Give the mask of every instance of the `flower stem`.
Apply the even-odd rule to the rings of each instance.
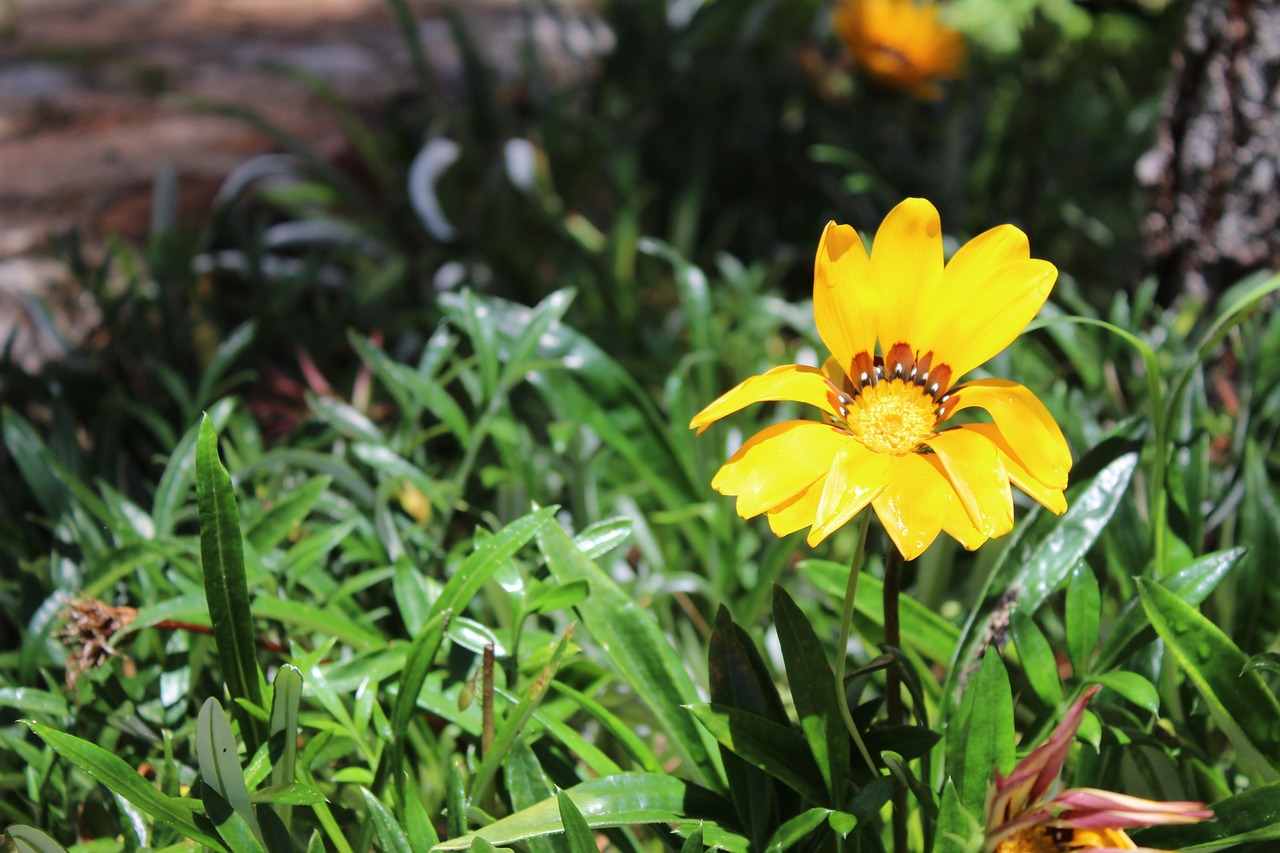
[[[851,562],[842,611],[840,634],[837,650],[835,678],[839,709],[847,729],[873,776],[878,776],[879,772],[864,743],[850,712],[844,680],[858,578],[862,567],[871,512],[863,509],[856,548]]]
[[[886,670],[886,699],[888,726],[898,726],[904,723],[904,711],[901,696],[901,682],[897,667],[896,654],[901,645],[899,607],[901,576],[904,560],[898,548],[891,543],[886,554],[883,587],[883,623],[885,644],[896,658]],[[904,787],[895,786],[893,797],[892,828],[894,853],[903,853],[907,848],[907,793]]]

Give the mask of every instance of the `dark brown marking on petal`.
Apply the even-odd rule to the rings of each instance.
[[[924,387],[936,400],[942,395],[946,394],[949,389],[952,376],[951,368],[945,364],[939,364],[930,368],[928,384]]]
[[[916,367],[913,373],[913,381],[918,385],[924,387],[928,386],[933,353],[931,351],[925,353],[922,357],[917,356]]]
[[[884,363],[884,374],[891,378],[904,379],[909,375],[914,365],[914,357],[912,349],[906,343],[898,342],[891,346],[885,356]]]
[[[955,409],[959,401],[959,395],[943,395],[938,401],[937,415],[938,421],[946,420]]]
[[[849,375],[854,390],[859,390],[865,385],[875,385],[875,364],[871,355],[865,351],[859,353],[853,358]]]

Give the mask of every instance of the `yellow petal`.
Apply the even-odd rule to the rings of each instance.
[[[935,356],[934,363],[950,363],[956,349],[954,335],[949,334],[948,326],[954,319],[949,312],[957,310],[970,311],[981,308],[979,304],[985,297],[983,293],[972,293],[972,284],[984,282],[992,271],[1010,262],[1029,259],[1029,243],[1025,234],[1013,225],[1002,225],[988,230],[969,241],[954,254],[943,270],[938,297],[941,304],[937,310],[924,312],[919,325],[919,346],[922,351],[934,350]],[[960,375],[952,373],[956,380]]]
[[[1072,830],[1072,837],[1066,842],[1067,849],[1084,851],[1109,849],[1136,850],[1137,846],[1123,830],[1109,828],[1093,829],[1081,829],[1077,828]]]
[[[748,378],[713,402],[691,420],[690,428],[698,429],[699,436],[712,423],[753,403],[765,401],[791,400],[816,406],[832,414],[838,414],[827,395],[835,391],[821,371],[810,367],[795,365],[785,365],[772,369],[764,374]]]
[[[1004,379],[984,379],[967,383],[953,390],[952,396],[956,401],[948,416],[959,410],[976,406],[988,412],[1004,437],[1010,453],[1029,474],[1050,488],[1060,490],[1066,487],[1072,462],[1070,452],[1062,432],[1051,414],[1033,393],[1023,386]]]
[[[974,550],[986,541],[987,537],[970,522],[959,498],[948,480],[936,455],[912,453],[901,457],[893,457],[886,488],[873,502],[873,506],[887,533],[905,559],[912,560],[922,554],[943,530],[955,538],[968,550]]]
[[[1060,515],[1066,511],[1067,504],[1062,488],[1054,488],[1044,484],[1029,473],[1006,440],[1004,435],[994,423],[965,424],[957,429],[972,431],[984,436],[1000,449],[1004,466],[1011,482],[1028,495],[1054,513]]]
[[[972,431],[953,429],[938,434],[926,442],[935,452],[946,476],[960,500],[970,521],[985,537],[998,537],[1010,531],[1013,525],[1013,507],[1008,475],[1000,458],[999,449],[982,435]]]
[[[850,225],[839,225],[829,222],[823,234],[815,259],[814,288],[814,314],[819,334],[843,370],[847,372],[854,356],[862,352],[874,354],[876,322],[876,294],[869,261],[858,233]]]
[[[944,290],[949,294],[953,288],[962,287],[968,282],[980,281],[992,270],[1012,261],[1030,259],[1029,242],[1024,232],[1009,223],[992,228],[973,238],[958,250],[947,263],[943,273]]]
[[[713,479],[711,487],[723,494],[738,496],[737,510],[742,518],[749,518],[789,501],[827,472],[840,449],[853,440],[832,427],[812,421],[792,420],[770,426],[747,441],[722,467]]]
[[[808,543],[812,548],[852,518],[885,489],[892,457],[886,454],[872,452],[851,438],[835,457],[825,481],[812,529],[808,537]]]
[[[768,511],[767,517],[771,530],[779,537],[786,536],[814,523],[826,478],[821,477],[806,489],[787,502]]]
[[[949,278],[931,309],[942,321],[931,344],[935,353],[935,363],[942,361],[952,368],[952,377],[958,379],[1008,346],[1035,316],[1046,300],[1057,277],[1057,269],[1047,261],[1025,258],[985,269],[972,261],[965,263],[961,272]]]
[[[882,352],[887,352],[894,343],[907,343],[914,349],[926,350],[928,342],[917,340],[917,319],[936,309],[935,304],[942,277],[943,259],[941,228],[938,212],[928,200],[911,198],[898,204],[886,217],[878,229],[872,245],[871,262],[874,274],[879,320],[877,328]]]

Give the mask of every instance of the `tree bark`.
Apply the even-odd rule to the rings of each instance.
[[[1173,57],[1172,78],[1163,100],[1157,144],[1138,161],[1138,178],[1148,191],[1148,209],[1143,222],[1144,249],[1151,269],[1157,276],[1165,302],[1181,292],[1204,296],[1221,292],[1246,274],[1259,269],[1280,267],[1280,0],[1192,0],[1181,45]]]

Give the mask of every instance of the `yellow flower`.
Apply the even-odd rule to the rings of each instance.
[[[1077,851],[1128,850],[1138,848],[1123,829],[1161,824],[1189,824],[1213,817],[1213,813],[1198,802],[1158,802],[1095,789],[1080,788],[1061,791],[1051,796],[1089,700],[1101,688],[1095,685],[1077,700],[1048,739],[1017,764],[1007,778],[997,772],[986,801],[986,852],[991,853],[1071,853]]]
[[[907,199],[889,213],[876,234],[869,258],[852,226],[827,224],[815,260],[814,309],[818,331],[832,354],[822,369],[789,364],[743,381],[693,418],[690,427],[700,430],[756,401],[794,400],[819,408],[823,421],[791,420],[770,426],[747,441],[716,474],[711,486],[725,495],[737,495],[737,510],[744,519],[764,513],[779,537],[809,526],[808,544],[815,545],[870,503],[905,559],[915,559],[944,530],[971,550],[1013,526],[1011,482],[1056,514],[1062,514],[1071,459],[1063,434],[1043,404],[1026,387],[1001,379],[978,379],[953,388],[952,383],[1003,350],[1040,310],[1058,274],[1047,261],[1031,259],[1026,235],[1011,224],[993,228],[964,245],[944,267],[940,221],[936,209],[925,199]],[[984,409],[993,422],[950,425],[954,413],[970,408]]]
[[[937,5],[909,0],[839,0],[832,16],[833,28],[855,60],[882,84],[928,100],[939,98],[942,90],[935,81],[957,77],[965,52],[965,42],[960,34],[939,22]]]

